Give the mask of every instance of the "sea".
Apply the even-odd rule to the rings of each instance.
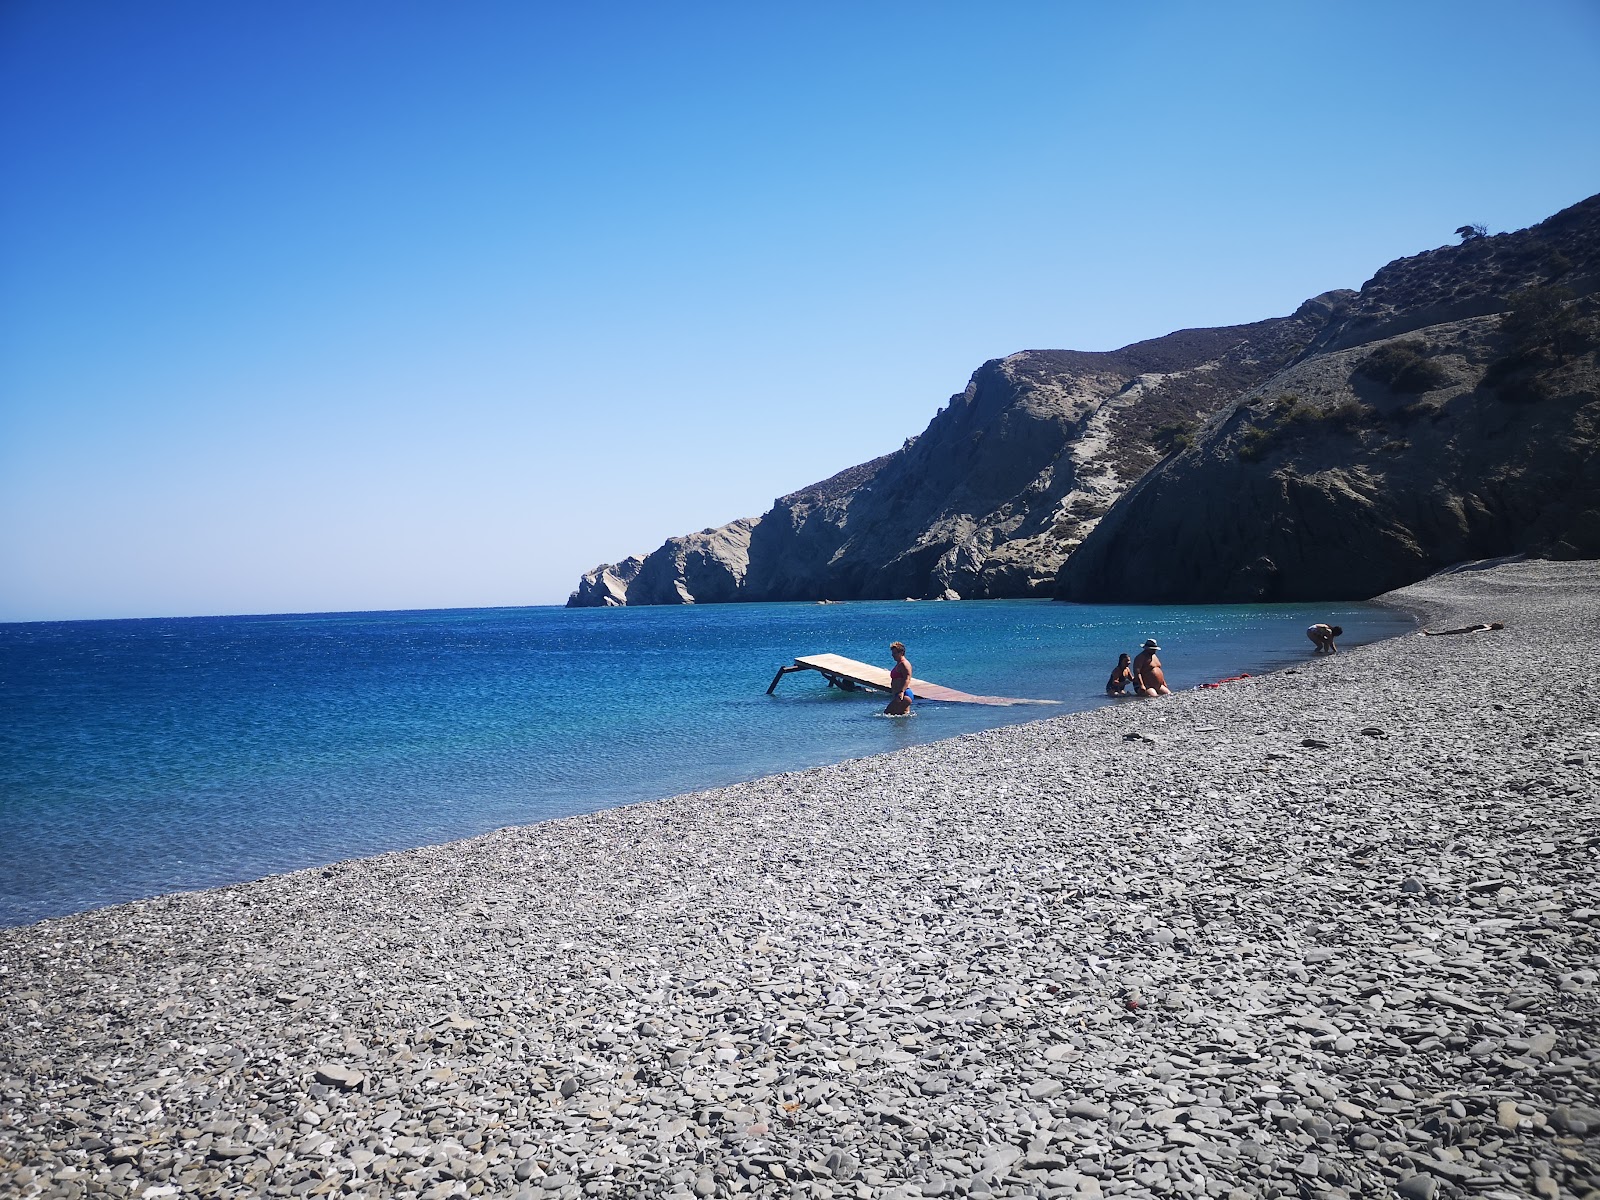
[[[0,624],[0,925],[16,925],[167,892],[198,889],[728,784],[1110,703],[1102,690],[1116,658],[1155,636],[1173,690],[1304,663],[1312,649],[1303,629],[1320,619],[1344,626],[1346,647],[1408,631],[1409,617],[1377,605],[1128,607],[1017,601],[804,603],[573,610],[551,607]],[[890,641],[905,641],[918,676],[971,693],[1056,700],[1057,707],[919,704],[911,718],[882,718],[882,696],[833,689],[814,671],[788,675],[767,695],[774,674],[798,655],[830,652],[888,667]]]

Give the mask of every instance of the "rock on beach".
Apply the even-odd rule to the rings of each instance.
[[[1502,620],[1504,631],[1445,638],[1405,637],[1216,689],[1021,725],[756,782],[198,893],[169,896],[0,932],[0,1194],[26,1196],[1019,1197],[1600,1197],[1600,574],[1593,563],[1522,562],[1445,574],[1387,597],[1433,625]]]

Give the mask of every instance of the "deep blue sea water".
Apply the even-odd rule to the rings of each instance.
[[[203,887],[748,779],[1106,703],[1101,690],[1117,655],[1156,635],[1173,689],[1304,660],[1312,649],[1302,630],[1317,619],[1344,625],[1346,646],[1403,632],[1410,622],[1392,611],[1363,605],[1181,608],[1084,606],[1035,601],[743,605],[583,610],[539,608],[0,624],[0,925],[12,925],[163,892]],[[812,671],[787,676],[771,698],[764,693],[776,669],[800,654],[834,652],[888,667],[890,640],[906,641],[918,675],[968,692],[1062,700],[1062,708],[922,705],[909,721],[877,718],[883,699],[831,689]]]

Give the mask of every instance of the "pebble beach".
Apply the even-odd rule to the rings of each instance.
[[[1517,562],[1444,574],[1385,597],[1431,627],[1500,620],[1504,630],[1452,637],[1409,636],[1318,659],[1270,676],[1006,728],[743,784],[199,893],[168,896],[0,931],[0,1195],[45,1196],[940,1197],[1597,1197],[1600,1184],[1600,563]]]

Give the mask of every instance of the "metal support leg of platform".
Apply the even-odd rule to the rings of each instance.
[[[779,682],[787,674],[807,669],[806,667],[795,665],[780,668],[770,684],[766,694],[772,695]]]

